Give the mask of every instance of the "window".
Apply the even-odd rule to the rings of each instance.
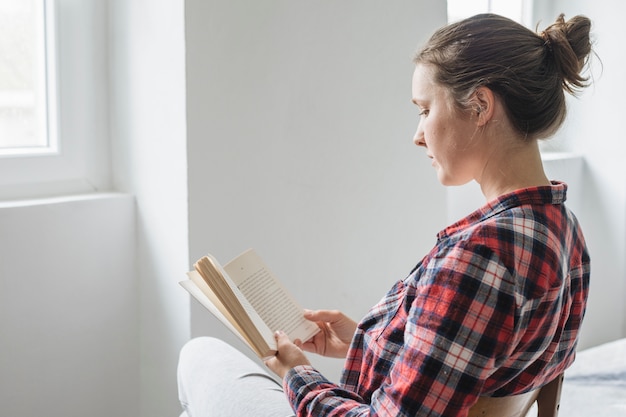
[[[0,202],[107,190],[111,188],[108,100],[109,63],[108,58],[108,2],[97,0],[0,0],[0,110]]]
[[[0,157],[27,154],[35,154],[55,152],[57,148],[55,95],[56,79],[54,46],[53,9],[48,7],[51,3],[44,0],[1,0],[0,5],[0,48],[3,52],[0,57]]]
[[[453,22],[476,14],[489,12],[498,14],[510,18],[527,26],[529,26],[532,14],[532,2],[527,0],[448,0],[448,21]]]

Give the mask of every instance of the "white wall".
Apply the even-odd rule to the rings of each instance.
[[[249,247],[255,247],[303,305],[310,308],[339,308],[358,319],[398,280],[402,279],[435,242],[435,233],[445,225],[445,194],[422,151],[411,142],[418,118],[410,96],[413,53],[432,31],[446,22],[446,3],[434,0],[385,2],[356,0],[337,2],[298,2],[279,0],[261,2],[188,0],[186,4],[187,128],[188,133],[190,262],[209,251],[225,262]],[[192,305],[192,335],[209,334],[235,340],[199,306]],[[317,361],[330,376],[336,376],[339,363]]]
[[[623,40],[626,36],[626,28],[621,17],[626,11],[626,4],[615,0],[597,2],[578,0],[554,0],[540,3],[535,21],[542,20],[541,28],[550,23],[562,12],[569,18],[577,14],[587,15],[593,22],[592,30],[595,41],[595,50],[600,59],[592,58],[593,68],[592,76],[593,86],[584,91],[580,98],[569,100],[569,116],[564,128],[551,145],[558,149],[583,155],[585,159],[582,208],[578,214],[587,238],[592,258],[592,280],[588,310],[583,330],[586,345],[592,345],[626,336],[626,306],[623,301],[626,296],[626,213],[626,150],[622,122],[625,108],[626,86],[623,81],[623,69],[626,64],[626,51],[623,47]]]
[[[137,262],[140,285],[140,346],[141,392],[139,398],[142,416],[175,416],[181,412],[177,397],[176,370],[179,349],[189,337],[189,300],[178,284],[188,267],[185,101],[185,85],[184,0],[111,0],[109,14],[111,79],[110,91],[111,134],[113,161],[113,182],[116,189],[135,195],[137,206]]]
[[[84,416],[104,417],[113,416],[137,416],[139,411],[137,399],[139,384],[138,351],[139,331],[138,288],[134,273],[135,243],[134,204],[132,197],[125,195],[97,195],[42,201],[27,201],[19,203],[0,203],[0,415],[20,417],[43,416],[53,417]]]

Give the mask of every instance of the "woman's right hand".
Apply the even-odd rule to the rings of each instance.
[[[342,358],[346,357],[350,344],[356,330],[358,324],[338,310],[305,310],[304,317],[309,320],[317,323],[321,331],[309,340],[298,345],[306,351],[329,357]]]

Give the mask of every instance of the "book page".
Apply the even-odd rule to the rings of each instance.
[[[261,345],[262,342],[270,349],[276,351],[276,343],[272,331],[267,326],[254,307],[240,290],[230,276],[212,255],[207,255],[196,263],[197,271],[212,290],[213,293],[227,312],[230,318],[239,323],[242,333],[251,339],[253,345],[260,349],[266,350]]]
[[[189,273],[191,279],[179,282],[182,287],[217,318],[232,332],[247,344],[251,344],[249,340],[245,338],[240,328],[232,318],[228,312],[224,310],[216,296],[210,297],[206,292],[207,290],[212,293],[212,292],[208,286],[201,290],[197,282],[191,276],[195,271]]]
[[[275,277],[254,250],[249,250],[224,266],[224,269],[247,299],[272,332],[279,330],[285,331],[291,340],[299,339],[305,342],[320,330],[317,325],[303,318],[303,310],[291,296],[286,289]]]

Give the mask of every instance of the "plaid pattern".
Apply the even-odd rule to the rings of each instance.
[[[403,281],[398,282],[359,324],[346,360],[340,385],[332,384],[310,366],[292,368],[284,380],[285,391],[298,416],[465,416],[480,395],[501,396],[522,393],[541,386],[566,369],[573,362],[578,333],[585,310],[589,281],[589,258],[581,231],[575,218],[563,205],[567,189],[566,184],[554,182],[552,186],[530,188],[505,195],[439,233],[437,244]]]

